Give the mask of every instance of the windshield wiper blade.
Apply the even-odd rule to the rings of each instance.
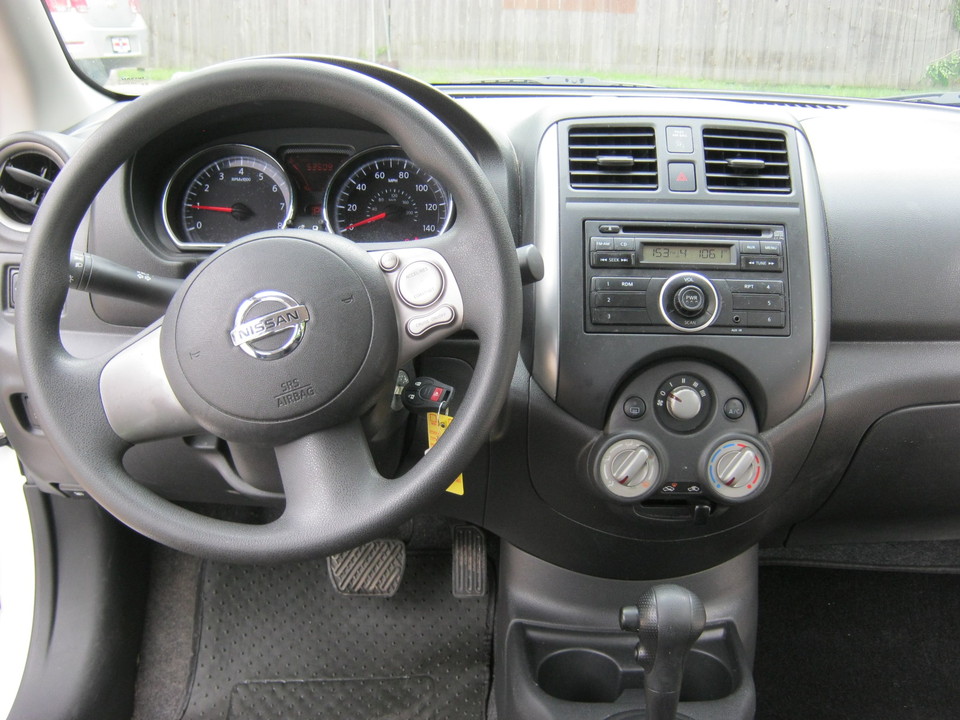
[[[960,92],[943,92],[939,93],[927,93],[897,96],[882,98],[885,100],[903,102],[910,102],[924,104],[930,104],[953,107],[960,107]]]
[[[624,81],[609,80],[585,76],[545,75],[531,77],[509,78],[493,78],[470,81],[470,84],[493,85],[527,85],[550,86],[616,87],[633,88],[654,88],[659,87],[654,85],[635,83]]]

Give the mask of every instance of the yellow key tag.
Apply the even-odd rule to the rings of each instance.
[[[431,448],[434,446],[453,420],[453,416],[433,412],[427,413],[428,447]],[[456,495],[463,496],[464,492],[463,475],[461,474],[455,480],[445,491]]]

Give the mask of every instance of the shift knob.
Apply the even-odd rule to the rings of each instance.
[[[675,718],[679,701],[684,662],[688,652],[703,631],[706,618],[703,604],[695,594],[683,587],[667,584],[652,587],[641,595],[636,606],[624,606],[620,612],[620,625],[623,630],[637,633],[640,639],[636,649],[636,660],[644,670],[646,720],[671,720]]]

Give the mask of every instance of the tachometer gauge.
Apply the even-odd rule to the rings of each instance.
[[[331,231],[356,242],[396,242],[436,236],[447,228],[452,218],[453,200],[439,182],[395,148],[375,150],[359,156],[345,166],[338,178],[332,183],[326,205],[327,223]]]
[[[291,218],[293,209],[291,185],[282,167],[269,155],[255,148],[242,145],[225,145],[206,150],[187,161],[176,173],[166,188],[164,200],[164,220],[168,231],[180,247],[195,249],[214,248],[255,232],[283,228]]]

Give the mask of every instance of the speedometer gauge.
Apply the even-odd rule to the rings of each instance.
[[[167,188],[164,201],[164,217],[168,230],[181,247],[203,249],[219,246],[255,232],[284,228],[292,215],[293,209],[291,185],[283,169],[275,159],[256,148],[240,145],[226,145],[206,150],[191,159],[180,168]]]
[[[330,196],[326,204],[328,225],[332,231],[356,242],[396,242],[436,236],[447,228],[452,218],[452,199],[437,180],[395,149],[383,149],[362,155],[346,166],[340,179],[331,184]]]

